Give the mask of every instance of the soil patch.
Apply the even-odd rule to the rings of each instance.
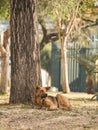
[[[4,96],[0,96],[0,130],[98,130],[98,101],[94,100],[90,100],[93,95],[89,95],[85,93],[72,93],[68,94],[64,94],[65,96],[69,98],[70,101],[72,106],[72,110],[70,111],[59,110],[55,111],[49,111],[37,109],[35,108],[31,105],[22,105],[24,104],[18,105],[10,105],[8,104],[8,100],[9,96],[8,95]],[[55,93],[51,93],[49,94],[55,95]]]

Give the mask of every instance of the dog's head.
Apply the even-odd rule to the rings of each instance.
[[[49,87],[43,87],[37,86],[35,92],[36,96],[42,98],[48,97],[47,96],[47,91],[51,88]]]

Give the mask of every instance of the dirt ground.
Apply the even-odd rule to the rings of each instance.
[[[22,105],[24,104],[18,105],[11,105],[7,104],[8,102],[8,96],[0,96],[0,130],[98,130],[98,101],[94,100],[91,100],[92,95],[89,95],[85,93],[71,93],[69,94],[65,94],[65,96],[69,98],[70,101],[72,106],[72,110],[70,111],[66,111],[62,110],[52,111],[40,110],[35,108],[31,105]],[[55,95],[54,92],[53,95]]]

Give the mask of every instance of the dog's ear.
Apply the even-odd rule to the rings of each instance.
[[[46,91],[47,91],[52,87],[47,86],[46,88],[45,86]]]
[[[40,87],[38,84],[35,89],[37,90],[41,88]]]

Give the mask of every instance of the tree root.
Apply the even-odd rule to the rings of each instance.
[[[98,97],[98,92],[97,91],[91,99],[92,101],[97,95]]]

